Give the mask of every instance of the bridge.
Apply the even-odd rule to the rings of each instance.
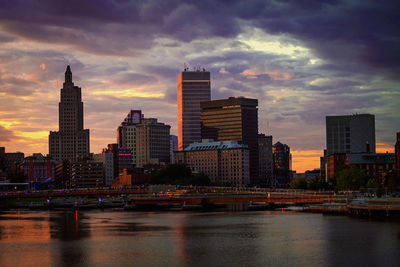
[[[284,194],[274,194],[269,193],[264,195],[256,194],[239,194],[235,195],[229,194],[216,194],[210,195],[206,194],[193,196],[149,196],[151,197],[134,196],[129,198],[128,203],[135,205],[208,205],[228,204],[241,203],[265,203],[310,204],[329,202],[334,202],[335,196],[331,195],[310,195],[300,194],[296,195]]]
[[[0,194],[0,199],[48,198],[55,198],[84,197],[95,198],[101,196],[127,196],[128,204],[139,205],[211,205],[241,203],[286,203],[309,204],[329,202],[333,202],[336,197],[332,194],[327,193],[323,194],[316,192],[308,191],[308,192],[289,190],[277,192],[269,192],[268,189],[259,189],[232,190],[232,188],[222,188],[210,190],[209,188],[203,188],[198,191],[182,190],[178,190],[174,192],[158,193],[153,193],[147,188],[123,189],[112,189],[88,188],[86,189],[66,189],[34,191],[32,192],[27,191],[9,192]]]
[[[149,191],[146,189],[129,189],[119,190],[109,189],[105,190],[93,188],[94,189],[73,189],[47,190],[32,192],[25,191],[11,192],[4,192],[0,194],[0,199],[8,199],[31,198],[46,198],[53,197],[51,198],[62,197],[72,197],[76,196],[87,197],[96,197],[102,195],[102,196],[107,195],[121,195],[123,194],[127,195],[132,194],[148,194]]]

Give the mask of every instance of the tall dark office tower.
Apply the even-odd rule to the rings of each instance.
[[[87,157],[90,153],[89,129],[83,129],[83,103],[81,100],[81,88],[73,84],[72,79],[72,73],[69,65],[68,64],[65,74],[65,81],[60,91],[59,116],[59,131],[51,131],[49,137],[49,153],[52,158],[57,161],[66,160],[76,160],[77,156]]]
[[[328,156],[335,153],[359,153],[368,152],[375,153],[375,119],[374,115],[368,114],[354,114],[356,115],[332,116],[326,116],[326,134],[327,154]]]
[[[291,181],[291,170],[292,172],[291,159],[290,148],[288,145],[277,142],[273,147],[274,172],[275,178],[278,186],[281,187],[287,187]]]
[[[395,145],[395,169],[397,177],[400,178],[400,132],[397,132],[397,141]]]
[[[267,136],[264,134],[258,134],[259,157],[259,178],[260,184],[264,187],[273,187],[276,185],[273,173],[273,152],[272,154],[273,141],[272,143],[273,137],[271,136]]]
[[[207,101],[211,99],[210,84],[210,72],[204,70],[190,71],[185,68],[183,72],[181,72],[177,79],[178,121],[178,149],[182,150],[190,144],[196,142],[200,142],[201,140],[200,108],[200,101]]]
[[[231,141],[235,140],[243,144],[248,146],[250,151],[249,155],[250,163],[250,183],[254,185],[259,185],[259,171],[258,136],[258,100],[241,97],[232,97],[225,99],[201,102],[201,139],[212,139],[222,141]]]

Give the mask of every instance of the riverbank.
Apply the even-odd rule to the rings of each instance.
[[[350,216],[367,218],[386,219],[400,220],[400,198],[359,198],[350,201],[349,203],[338,202],[319,204],[321,205],[312,205],[307,207],[302,210],[306,212],[329,214],[334,215],[345,215]]]

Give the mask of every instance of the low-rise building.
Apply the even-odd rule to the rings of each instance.
[[[71,188],[79,188],[94,187],[103,186],[104,182],[103,163],[99,162],[89,161],[82,161],[78,162],[73,162],[71,165]]]
[[[8,153],[5,152],[5,147],[0,147],[0,172],[3,173],[2,175],[3,177],[5,172],[7,177],[13,175],[17,172],[18,168],[18,167],[24,160],[24,153],[20,152]]]
[[[34,153],[33,155],[25,158],[21,168],[23,172],[28,178],[29,182],[36,182],[53,181],[55,176],[55,162],[49,158],[44,156],[40,153]]]
[[[207,175],[212,182],[217,182],[230,184],[234,186],[244,186],[250,184],[249,150],[246,145],[240,144],[236,141],[214,141],[211,139],[203,139],[201,143],[194,143],[187,146],[184,150],[175,152],[175,163],[184,164],[191,168],[192,172],[197,173],[203,173]]]
[[[152,179],[152,176],[150,172],[148,172],[143,168],[133,168],[131,169],[124,169],[122,173],[120,174],[118,183],[119,187],[121,187],[140,184],[144,184],[151,183]]]
[[[365,169],[370,177],[374,177],[380,181],[388,174],[395,171],[395,154],[391,153],[351,153],[347,154],[341,153],[336,154],[332,154],[328,156],[328,180],[334,178],[336,173],[342,169],[347,166],[355,166],[361,169]]]
[[[56,188],[70,188],[71,186],[71,166],[72,164],[70,160],[61,160],[56,164],[55,169],[55,184]]]
[[[93,155],[94,161],[103,163],[104,171],[104,185],[107,186],[111,186],[112,181],[114,178],[114,153],[108,149],[104,148],[101,153]]]
[[[346,165],[349,166],[355,166],[362,169],[366,170],[368,175],[375,178],[379,181],[382,181],[385,176],[390,173],[394,172],[395,166],[395,155],[392,153],[353,153],[351,154],[347,154]]]
[[[347,157],[345,153],[335,153],[337,154],[332,154],[327,156],[327,182],[329,179],[333,179],[336,173],[336,172],[340,170],[346,166],[346,159]]]

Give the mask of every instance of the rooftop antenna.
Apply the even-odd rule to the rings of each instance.
[[[187,69],[187,65],[185,61],[184,63],[184,71],[188,70]]]

